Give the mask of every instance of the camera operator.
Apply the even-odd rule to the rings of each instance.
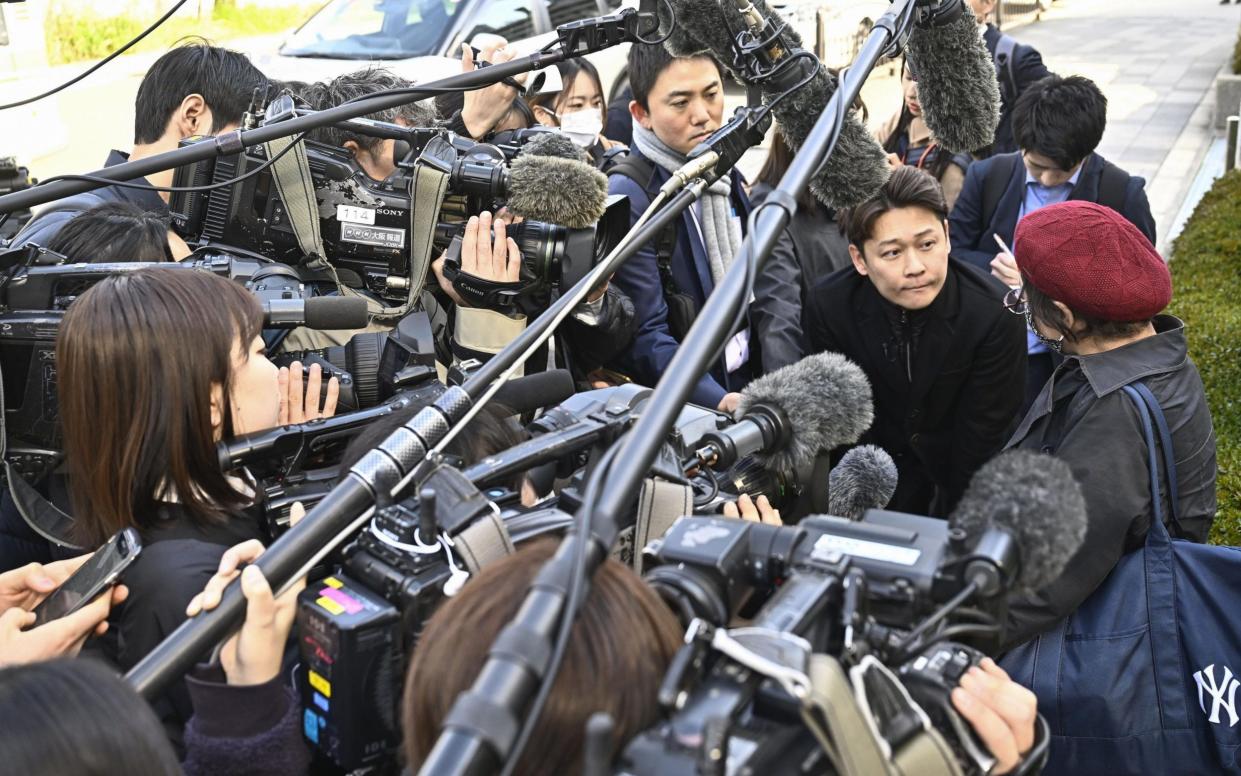
[[[304,396],[300,371],[289,374],[283,399],[279,370],[267,360],[260,332],[263,319],[257,300],[239,284],[209,273],[150,269],[101,281],[70,305],[58,336],[59,401],[78,543],[94,548],[125,527],[138,529],[145,549],[125,574],[130,598],[112,617],[121,637],[107,651],[124,669],[132,666],[182,622],[186,604],[213,573],[225,548],[261,536],[252,487],[242,474],[221,472],[215,446],[219,440],[272,427],[296,414],[308,419],[331,413],[335,407],[319,408],[321,376],[313,369]],[[175,740],[191,709],[184,685],[177,685],[157,706]],[[185,346],[191,335],[196,346]]]
[[[196,135],[218,135],[237,128],[256,88],[266,86],[267,80],[243,54],[209,45],[204,41],[186,43],[165,53],[149,69],[140,84],[135,103],[135,130],[134,145],[129,155],[113,149],[104,165],[111,166],[160,154],[177,148],[181,140]],[[46,247],[61,228],[79,213],[103,202],[129,202],[143,209],[167,215],[167,194],[128,186],[110,185],[49,204],[32,219],[14,239],[13,248],[32,243]],[[154,186],[171,186],[174,172],[167,170],[146,177],[145,181]]]
[[[294,618],[296,596],[305,584],[297,584],[277,599],[258,567],[237,568],[256,559],[264,551],[260,543],[249,542],[228,549],[203,592],[192,600],[189,615],[218,605],[220,591],[237,576],[248,605],[242,627],[223,644],[219,663],[198,666],[188,678],[195,712],[186,729],[187,755],[180,764],[153,711],[111,668],[91,659],[61,660],[0,669],[0,751],[4,752],[6,769],[33,776],[89,776],[103,772],[154,776],[234,774],[305,774],[311,760],[301,734],[301,710],[295,693],[282,680],[281,659]]]
[[[437,359],[445,369],[468,359],[485,360],[499,351],[526,327],[525,313],[468,307],[443,275],[444,254],[431,263],[436,283],[422,288],[419,307],[429,316],[436,343]],[[606,287],[596,290],[565,324],[556,346],[557,362],[568,365],[578,380],[622,351],[633,339],[633,304],[617,289]],[[504,234],[511,217],[484,212],[467,221],[462,247],[462,271],[491,283],[518,281],[522,258],[515,243]],[[397,86],[401,81],[385,71],[372,69],[301,89],[299,95],[314,109],[325,109],[354,98]],[[505,120],[513,105],[515,92],[511,87],[500,84],[463,94],[464,106],[449,122],[449,129],[460,131],[456,123],[464,120],[480,137]],[[349,148],[368,176],[393,174],[392,142],[336,130],[318,130],[311,138]],[[393,321],[375,320],[367,329],[338,331],[292,330],[281,346],[286,353],[346,343],[357,332],[390,330]],[[366,118],[412,125],[415,120],[431,123],[429,114],[380,112]],[[472,52],[463,58],[463,68],[473,69]],[[546,352],[535,355],[530,364],[547,362]],[[485,117],[486,130],[480,130],[479,117]]]
[[[571,634],[565,658],[539,722],[515,772],[523,776],[578,772],[582,765],[582,743],[588,718],[597,711],[608,711],[614,723],[613,753],[659,718],[656,697],[665,672],[682,639],[680,625],[661,599],[629,568],[609,558],[596,573]],[[512,620],[540,568],[554,553],[557,543],[543,539],[524,546],[514,554],[482,570],[431,617],[414,656],[406,682],[403,705],[404,744],[409,765],[415,769],[430,752],[444,720],[458,694],[471,687],[498,632]],[[998,761],[991,773],[1002,774],[1012,770],[1034,743],[1036,710],[1035,695],[1009,679],[989,658],[967,672],[952,696],[953,703]]]
[[[1124,554],[1142,547],[1154,514],[1145,436],[1136,408],[1121,388],[1144,383],[1165,413],[1174,449],[1166,452],[1176,471],[1163,473],[1164,494],[1174,474],[1180,519],[1167,526],[1174,537],[1206,542],[1216,511],[1216,447],[1211,415],[1198,371],[1187,352],[1184,322],[1161,312],[1171,300],[1172,286],[1168,267],[1139,228],[1110,208],[1081,200],[1040,208],[1019,223],[1014,250],[1024,286],[1011,292],[1006,304],[1011,312],[1025,315],[1031,329],[1051,349],[1064,355],[1007,446],[1043,450],[1068,463],[1085,496],[1089,519],[1085,541],[1055,584],[1010,603],[1007,637],[1010,646],[1028,641],[1077,609],[1107,577]],[[1165,504],[1163,515],[1175,514]]]

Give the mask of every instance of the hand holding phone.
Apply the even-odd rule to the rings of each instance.
[[[126,528],[115,535],[78,568],[76,572],[33,610],[37,623],[43,624],[66,616],[89,604],[107,590],[118,583],[122,574],[137,558],[142,548],[140,538],[134,529]]]
[[[1002,253],[997,254],[991,263],[992,274],[1007,285],[1011,287],[1020,287],[1022,283],[1020,273],[1013,252],[999,235],[993,236]]]

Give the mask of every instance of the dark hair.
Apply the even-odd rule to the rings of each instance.
[[[644,110],[649,110],[649,96],[661,73],[679,59],[702,59],[710,61],[716,68],[723,81],[723,71],[721,65],[713,56],[704,53],[693,57],[675,57],[667,51],[663,45],[633,44],[628,52],[628,76],[633,98]]]
[[[1035,152],[1052,160],[1064,171],[1070,171],[1090,155],[1100,143],[1106,126],[1107,99],[1094,82],[1082,76],[1063,77],[1051,75],[1026,87],[1012,109],[1012,125],[1016,144],[1024,152]]]
[[[148,70],[139,87],[135,104],[135,144],[152,144],[162,137],[173,114],[188,95],[200,94],[212,113],[213,124],[210,134],[216,134],[227,125],[239,122],[252,99],[255,89],[266,87],[267,79],[244,54],[212,45],[200,38],[189,40],[165,53]]]
[[[336,77],[330,81],[309,84],[289,90],[308,103],[312,109],[322,110],[338,106],[350,100],[371,95],[377,92],[410,87],[412,83],[382,68],[370,68]],[[365,118],[395,124],[398,118],[415,127],[429,127],[435,123],[437,116],[433,103],[428,99],[369,114]],[[309,132],[309,139],[338,147],[349,141],[354,141],[360,148],[373,152],[383,139],[340,128],[328,126]]]
[[[74,217],[61,228],[47,245],[47,249],[64,256],[71,262],[149,262],[172,261],[172,256],[168,239],[169,221],[166,214],[144,210],[131,203],[118,201],[101,203]]]
[[[263,326],[262,310],[253,295],[236,282],[205,272],[172,268],[150,268],[107,278],[89,289],[70,306],[61,325],[56,346],[59,408],[79,538],[93,548],[124,527],[145,528],[157,520],[157,501],[172,491],[192,518],[204,522],[222,519],[227,512],[245,506],[250,498],[236,490],[219,467],[211,418],[212,386],[223,389],[223,437],[232,437],[232,364],[234,343],[240,340],[244,355]]]
[[[783,137],[781,128],[776,124],[771,140],[768,153],[755,181],[774,187],[778,186],[791,164],[794,154]],[[822,206],[807,187],[797,199],[797,205],[800,210],[812,211]]]
[[[562,87],[558,92],[542,92],[528,97],[527,101],[530,107],[543,107],[560,115],[563,99],[572,89],[578,77],[583,73],[593,81],[603,101],[601,109],[603,122],[607,123],[607,103],[599,73],[593,64],[585,58],[575,57],[558,62],[556,66],[561,77]]]
[[[840,219],[850,243],[861,252],[865,242],[872,237],[875,223],[881,216],[892,210],[918,207],[932,212],[940,223],[947,218],[948,212],[942,189],[938,181],[925,171],[903,164],[895,170],[877,196],[854,208],[840,212]]]
[[[136,693],[109,668],[91,658],[73,658],[0,668],[0,744],[6,772],[31,776],[103,776],[121,773],[134,776],[173,776],[183,773],[158,717]]]
[[[682,627],[657,594],[630,568],[608,558],[594,576],[570,636],[564,660],[531,739],[514,773],[526,776],[580,772],[583,734],[588,717],[601,710],[610,714],[614,725],[613,752],[658,719],[657,690],[669,663],[681,643]],[[492,642],[503,627],[512,620],[535,576],[559,545],[554,540],[544,539],[525,544],[515,553],[482,570],[432,616],[415,651],[405,686],[403,709],[404,742],[410,767],[417,768],[430,752],[443,721],[459,693],[469,689],[485,661]]]
[[[928,148],[924,153],[930,154],[929,158],[922,164],[921,168],[926,171],[937,180],[941,180],[948,168],[954,164],[954,156],[937,144],[934,148]],[[900,113],[896,127],[883,144],[884,152],[896,154],[898,150],[902,136],[907,136],[914,116],[902,98]],[[909,68],[908,63],[902,60],[902,76]]]
[[[472,465],[489,456],[524,442],[527,437],[511,417],[512,412],[503,406],[492,403],[485,406],[449,444],[446,449],[448,453],[459,457],[464,465]],[[350,442],[342,458],[341,471],[347,471],[368,452],[384,441],[391,433],[414,417],[424,406],[416,404],[407,408],[395,411],[371,423]],[[504,484],[519,493],[524,475],[519,474]]]
[[[1032,318],[1062,334],[1066,340],[1075,341],[1089,337],[1105,340],[1127,338],[1138,333],[1151,323],[1151,319],[1123,322],[1106,320],[1085,315],[1070,307],[1074,318],[1083,327],[1075,334],[1060,310],[1056,307],[1052,298],[1037,288],[1023,274],[1023,288]]]

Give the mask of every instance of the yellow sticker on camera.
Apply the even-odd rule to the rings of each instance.
[[[316,601],[317,604],[334,615],[339,615],[345,612],[345,608],[340,603],[325,596],[320,596]]]
[[[313,670],[308,670],[308,679],[311,686],[326,698],[331,698],[331,686],[329,681]]]

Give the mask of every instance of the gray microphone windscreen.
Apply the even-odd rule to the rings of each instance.
[[[884,449],[873,445],[862,445],[848,450],[829,474],[828,514],[856,521],[861,520],[867,509],[884,509],[892,497],[898,484],[898,472],[894,461]]]
[[[988,461],[974,475],[967,490],[949,519],[951,524],[964,530],[969,537],[976,539],[991,527],[1007,531],[1013,536],[1019,549],[1020,573],[1015,588],[1026,591],[1039,590],[1059,577],[1069,560],[1081,546],[1087,531],[1087,507],[1079,485],[1065,462],[1048,455],[1022,450],[1009,450]]]
[[[978,30],[976,20],[968,4],[964,4],[960,18],[939,27],[916,28],[909,39],[907,50],[911,68],[917,79],[919,97],[925,122],[943,147],[952,153],[970,153],[993,144],[999,120],[1000,97],[995,64]]]
[[[577,146],[568,136],[558,131],[549,131],[540,133],[525,143],[518,154],[518,158],[525,156],[535,156],[554,157],[577,161],[586,162],[587,158],[582,149]]]
[[[368,306],[364,298],[356,297],[324,296],[307,299],[304,304],[305,316],[305,326],[310,329],[323,330],[335,330],[358,329],[366,327],[369,322]]]
[[[810,192],[829,208],[840,209],[857,206],[875,197],[890,176],[886,153],[853,111],[848,110],[835,150],[811,180]],[[664,45],[674,56],[686,56],[706,51],[714,55],[736,80],[744,80],[734,69],[733,30],[743,29],[746,20],[731,0],[669,0],[676,12],[676,29]],[[815,60],[817,74],[807,83],[781,99],[772,110],[791,151],[798,152],[838,85],[837,79]],[[779,26],[785,21],[762,0],[752,0],[755,10]],[[800,35],[789,25],[782,33],[790,48],[805,48]],[[781,94],[763,89],[763,101],[769,104]]]
[[[525,218],[564,226],[574,229],[583,229],[595,225],[603,215],[606,207],[608,182],[604,174],[586,162],[548,156],[522,154],[510,166],[507,205],[512,212]]]
[[[761,403],[777,407],[785,414],[791,429],[791,440],[782,449],[767,453],[756,453],[754,457],[769,470],[780,472],[795,472],[810,468],[818,454],[845,445],[853,444],[869,427],[873,419],[872,393],[869,380],[858,366],[838,353],[825,352],[813,355],[754,380],[742,391],[737,417],[743,416],[753,404]]]

